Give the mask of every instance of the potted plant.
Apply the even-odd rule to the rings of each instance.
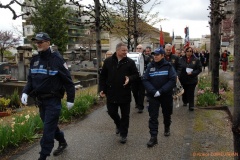
[[[0,99],[0,117],[5,116],[11,115],[10,114],[10,112],[8,111],[11,111],[6,108],[8,107],[10,103],[10,99],[8,99],[3,97],[1,98]]]

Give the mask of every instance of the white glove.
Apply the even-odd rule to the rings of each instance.
[[[23,93],[21,99],[22,104],[27,105],[27,103],[28,95],[25,93]]]
[[[74,103],[68,102],[67,103],[67,107],[69,111],[74,105]]]
[[[159,91],[157,91],[154,96],[155,97],[161,96],[160,95]]]

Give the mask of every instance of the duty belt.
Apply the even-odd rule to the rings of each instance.
[[[56,98],[59,97],[55,94],[49,93],[45,94],[41,94],[37,96],[37,99],[44,99],[56,97]]]

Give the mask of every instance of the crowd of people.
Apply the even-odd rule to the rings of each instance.
[[[189,111],[194,111],[195,106],[194,101],[194,93],[198,80],[198,75],[208,66],[209,56],[209,51],[198,52],[189,46],[184,51],[176,50],[175,54],[172,53],[172,44],[167,44],[154,50],[148,45],[144,50],[143,45],[139,44],[134,51],[143,56],[143,62],[144,71],[142,74],[137,67],[134,60],[127,56],[128,50],[127,45],[121,42],[116,45],[116,51],[113,53],[108,50],[99,76],[99,95],[106,98],[106,104],[108,113],[115,124],[115,133],[120,135],[120,143],[125,144],[127,140],[130,116],[130,104],[132,100],[132,94],[139,114],[143,113],[144,108],[147,108],[149,115],[148,123],[149,127],[150,139],[147,143],[147,147],[152,147],[157,144],[158,129],[159,121],[158,121],[160,106],[162,110],[164,129],[164,136],[170,136],[170,126],[172,121],[171,117],[173,110],[173,92],[177,82],[180,82],[184,90],[182,97],[183,106],[188,106]],[[50,154],[53,148],[55,139],[59,142],[59,146],[53,153],[54,156],[58,156],[64,151],[67,146],[67,142],[62,131],[58,128],[58,122],[62,106],[61,101],[66,90],[67,96],[67,107],[69,110],[74,106],[75,88],[68,69],[66,63],[58,51],[52,51],[50,47],[50,41],[51,39],[47,33],[39,32],[32,40],[36,45],[39,54],[31,60],[28,78],[28,81],[22,92],[21,100],[23,104],[27,105],[28,96],[33,97],[39,108],[40,116],[44,125],[43,135],[40,142],[41,148],[39,160],[45,160]],[[228,54],[225,50],[221,57],[223,68],[225,71]],[[148,102],[148,106],[144,106],[144,99],[146,98]]]
[[[100,95],[102,97],[107,97],[107,103],[108,113],[113,120],[116,126],[116,134],[120,133],[121,138],[120,143],[126,143],[129,124],[129,119],[131,96],[131,91],[135,102],[135,108],[137,108],[139,113],[143,113],[143,109],[147,107],[149,114],[149,130],[151,137],[147,144],[148,147],[151,147],[158,143],[157,137],[159,121],[158,123],[159,110],[161,106],[163,116],[164,132],[164,136],[170,136],[171,117],[173,110],[173,92],[177,82],[181,82],[184,92],[182,96],[183,106],[188,106],[189,111],[194,111],[195,104],[194,103],[194,91],[198,80],[198,76],[208,64],[208,52],[202,52],[197,55],[191,47],[189,47],[182,51],[176,50],[175,54],[172,53],[172,45],[167,43],[164,47],[160,47],[153,51],[149,45],[144,49],[140,43],[137,47],[135,51],[144,57],[144,73],[141,75],[137,69],[132,63],[134,62],[127,57],[127,47],[121,43],[119,43],[116,48],[116,52],[110,57],[106,58],[100,74],[100,86],[101,90]],[[148,102],[148,106],[144,106],[144,102],[145,96]],[[121,111],[121,115],[118,114],[118,107]],[[128,98],[124,97],[128,94]],[[122,47],[118,48],[120,44]]]

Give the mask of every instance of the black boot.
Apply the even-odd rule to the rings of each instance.
[[[189,107],[189,111],[194,111],[194,107]]]
[[[60,155],[68,145],[67,145],[66,141],[65,143],[59,143],[59,145],[57,149],[53,152],[53,155],[56,156]]]
[[[164,132],[164,136],[170,136],[170,127],[165,127]]]
[[[158,144],[157,137],[151,137],[148,143],[147,144],[148,147],[152,147],[157,144]]]
[[[123,136],[121,136],[120,143],[125,144],[127,140],[127,137]]]
[[[37,159],[40,160],[46,160],[47,156],[43,155],[39,155],[41,156]]]

